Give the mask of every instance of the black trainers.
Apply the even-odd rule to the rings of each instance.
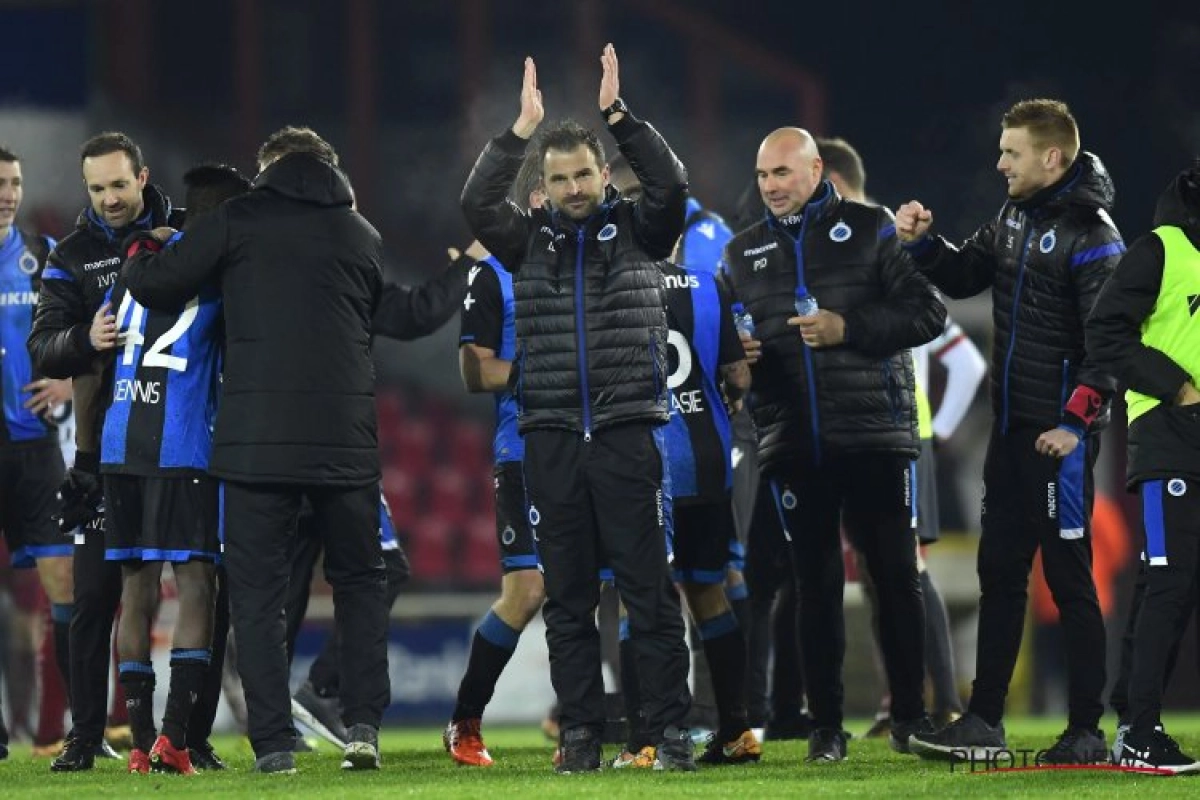
[[[336,746],[344,749],[349,741],[347,730],[341,719],[340,700],[336,697],[321,697],[309,681],[305,681],[290,701],[293,718]]]
[[[808,739],[813,727],[811,718],[804,711],[796,715],[779,718],[773,718],[766,723],[763,734],[764,741],[800,740]]]
[[[340,767],[344,770],[372,770],[380,768],[380,755],[378,745],[378,729],[371,725],[363,723],[359,723],[351,726],[348,730],[348,740],[344,750],[344,756]]]
[[[93,769],[97,750],[99,746],[98,742],[94,740],[88,740],[77,737],[72,734],[68,736],[62,753],[51,762],[50,769],[54,772],[84,771]]]
[[[225,764],[212,747],[211,743],[206,740],[198,745],[189,747],[189,754],[191,762],[195,769],[206,771],[219,771],[228,769]]]
[[[1040,754],[1038,759],[1040,764],[1059,765],[1079,765],[1108,763],[1110,755],[1104,733],[1098,729],[1074,726],[1065,730],[1052,747]]]
[[[976,714],[968,713],[941,730],[930,734],[912,734],[908,741],[910,752],[927,759],[958,761],[970,760],[987,761],[998,751],[1006,749],[1005,733],[1002,723],[992,727]]]
[[[600,771],[603,759],[600,736],[588,727],[580,727],[560,730],[560,742],[559,753],[561,757],[554,770],[560,774],[568,774]]]
[[[847,757],[847,737],[845,732],[839,729],[829,728],[816,728],[811,733],[808,740],[809,744],[806,761],[812,763],[830,763],[844,761]]]
[[[910,747],[910,737],[914,735],[927,736],[935,733],[936,729],[930,715],[924,715],[916,719],[902,722],[898,721],[891,721],[889,727],[889,745],[893,751],[903,754],[910,754],[912,751]]]
[[[659,771],[696,771],[697,767],[694,758],[694,744],[688,729],[672,726],[664,730],[663,737],[656,749],[656,754],[653,769]]]
[[[1181,751],[1177,742],[1163,730],[1156,728],[1149,737],[1138,737],[1132,729],[1125,735],[1119,764],[1126,767],[1155,769],[1171,775],[1200,772],[1200,762]]]
[[[253,772],[268,774],[296,774],[294,754],[290,751],[277,751],[256,758],[253,768]]]

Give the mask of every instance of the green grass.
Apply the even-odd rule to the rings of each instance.
[[[926,797],[1117,797],[1141,793],[1164,797],[1192,797],[1200,793],[1200,777],[1169,778],[1093,771],[987,774],[952,773],[947,765],[892,753],[884,741],[851,740],[849,760],[839,765],[804,765],[805,742],[767,742],[762,763],[743,767],[705,768],[693,775],[607,770],[599,774],[558,776],[550,768],[551,747],[534,726],[526,728],[486,728],[485,737],[498,765],[490,769],[458,768],[444,754],[437,729],[389,729],[382,738],[384,768],[373,773],[341,773],[339,755],[329,745],[297,758],[299,775],[268,776],[249,773],[253,758],[245,739],[221,736],[214,742],[232,769],[224,773],[203,773],[195,777],[125,775],[123,762],[102,761],[92,773],[50,774],[47,760],[31,758],[29,746],[15,746],[8,760],[0,763],[0,794],[7,799],[54,795],[65,799],[151,794],[229,797],[361,798],[402,796],[488,798],[521,796],[535,800],[556,797],[713,797],[745,799],[809,796]],[[1061,720],[1019,719],[1007,724],[1010,748],[1046,748],[1062,728]],[[1200,752],[1200,715],[1172,714],[1165,720],[1187,752]],[[847,725],[854,733],[863,731],[865,722]],[[614,756],[617,748],[609,746],[605,756]]]

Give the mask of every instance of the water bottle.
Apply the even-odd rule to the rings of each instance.
[[[795,301],[795,309],[798,315],[804,317],[813,316],[817,314],[819,310],[819,306],[815,297],[806,291],[802,294],[797,294]]]
[[[734,318],[735,328],[738,332],[747,334],[750,338],[754,338],[755,328],[755,324],[752,315],[745,308],[741,302],[733,304],[732,311]]]

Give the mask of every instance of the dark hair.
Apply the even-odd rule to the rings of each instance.
[[[562,152],[570,152],[582,145],[587,147],[594,154],[597,164],[602,168],[605,164],[604,149],[595,132],[570,119],[563,119],[547,129],[539,136],[537,148],[539,170],[544,166],[546,152],[551,149]]]
[[[270,135],[260,147],[256,157],[260,165],[267,164],[281,157],[292,154],[303,153],[314,155],[334,166],[338,166],[338,156],[333,147],[309,127],[287,126]]]
[[[850,188],[860,193],[865,191],[866,174],[861,156],[851,144],[841,137],[815,137],[819,153],[826,170],[838,173]]]
[[[144,161],[141,149],[126,133],[110,131],[101,133],[89,139],[82,145],[80,153],[80,163],[89,158],[102,156],[118,152],[124,152],[130,160],[134,174],[138,174],[144,168]]]
[[[20,161],[19,157],[11,149],[4,145],[0,145],[0,162],[9,163],[15,163]]]
[[[226,164],[206,163],[192,168],[184,174],[183,179],[186,186],[186,228],[197,219],[214,210],[225,200],[249,191],[251,187],[250,181],[235,168]]]
[[[1035,146],[1041,148],[1058,147],[1063,155],[1063,166],[1070,166],[1074,161],[1080,148],[1080,140],[1078,126],[1066,103],[1057,100],[1040,98],[1021,101],[1013,105],[1002,117],[1003,129],[1026,128]]]
[[[539,187],[542,181],[541,166],[536,151],[529,151],[526,156],[510,190],[510,199],[522,209],[528,210],[529,205],[529,198],[533,191]]]

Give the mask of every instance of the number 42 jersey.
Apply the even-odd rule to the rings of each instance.
[[[103,472],[144,476],[181,477],[206,472],[210,458],[219,387],[222,303],[215,285],[189,300],[179,313],[146,310],[118,283],[107,298],[115,310],[118,337],[113,368],[113,389],[103,428],[101,463]]]

